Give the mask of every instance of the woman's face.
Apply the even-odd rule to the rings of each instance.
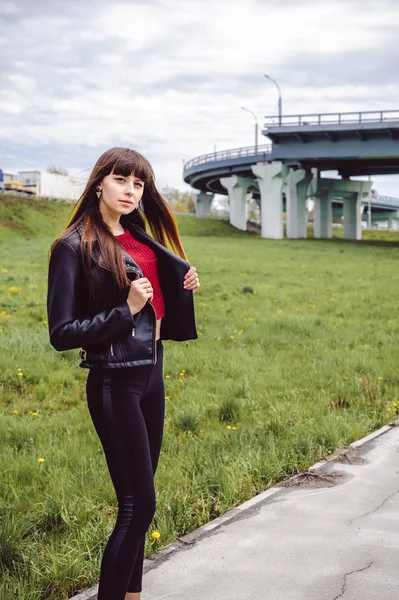
[[[144,188],[144,182],[132,174],[129,176],[116,175],[112,171],[109,175],[105,176],[97,188],[97,191],[101,189],[99,208],[102,215],[106,214],[114,217],[129,214],[136,208],[143,194]]]

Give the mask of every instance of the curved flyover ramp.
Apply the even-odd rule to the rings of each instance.
[[[362,214],[365,202],[372,209],[389,213],[389,221],[399,223],[399,202],[391,201],[385,203],[369,201],[371,182],[350,180],[351,176],[399,173],[399,111],[380,111],[352,113],[331,113],[312,115],[287,115],[277,123],[267,116],[263,133],[272,140],[273,144],[256,147],[239,148],[200,156],[185,163],[183,176],[185,181],[200,192],[197,198],[200,214],[206,214],[215,193],[229,195],[231,224],[241,229],[246,229],[248,192],[261,203],[262,237],[283,238],[283,187],[285,192],[287,220],[287,236],[293,238],[306,237],[307,211],[307,197],[314,198],[315,236],[328,238],[332,236],[332,211],[333,201],[343,203],[344,235],[346,239],[360,239]],[[320,173],[325,170],[339,170],[342,180],[321,178]]]

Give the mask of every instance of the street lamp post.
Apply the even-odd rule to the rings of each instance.
[[[268,79],[275,84],[278,90],[279,95],[278,102],[278,110],[279,124],[281,127],[282,119],[282,99],[281,90],[279,84],[273,79],[269,76],[265,74],[264,76]]]
[[[255,120],[255,152],[257,155],[258,151],[258,121],[256,116],[254,112],[244,107],[241,107],[241,109],[245,111],[251,113]]]

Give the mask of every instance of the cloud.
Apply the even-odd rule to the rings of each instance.
[[[267,73],[279,81],[282,90],[284,112],[290,114],[395,108],[399,91],[394,75],[399,65],[395,51],[398,29],[399,5],[395,0],[363,1],[361,11],[357,0],[331,0],[327,3],[311,0],[272,0],[155,0],[142,2],[120,1],[111,3],[103,1],[16,0],[5,2],[0,8],[0,25],[4,33],[0,46],[3,59],[0,69],[0,114],[3,120],[0,135],[0,168],[17,169],[24,161],[41,168],[53,163],[67,167],[89,167],[104,149],[116,145],[136,147],[151,159],[160,179],[169,185],[182,186],[182,160],[217,149],[253,144],[253,118],[239,109],[243,105],[257,113],[261,125],[265,114],[277,114],[277,89],[262,76]]]

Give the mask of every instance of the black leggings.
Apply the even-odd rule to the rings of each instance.
[[[157,340],[157,363],[153,365],[107,370],[89,370],[86,386],[88,406],[96,430],[101,441],[118,502],[118,512],[115,527],[109,538],[103,554],[99,581],[98,600],[124,600],[126,592],[140,592],[142,588],[142,576],[144,555],[145,535],[155,514],[155,503],[154,476],[158,461],[162,440],[164,417],[163,351],[162,342]]]

